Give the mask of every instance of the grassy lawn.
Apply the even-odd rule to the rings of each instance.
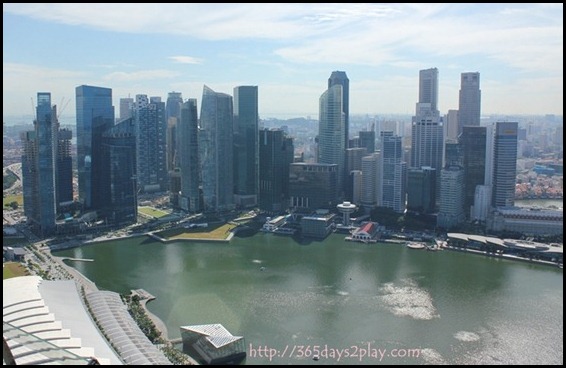
[[[4,207],[8,206],[8,204],[14,201],[16,201],[20,207],[23,206],[23,194],[19,194],[15,195],[6,195],[3,199],[3,205]]]
[[[8,262],[3,265],[3,279],[6,279],[14,277],[21,276],[29,275],[29,274],[26,268],[19,263],[13,262]]]
[[[222,240],[227,238],[231,230],[237,226],[233,224],[225,224],[217,227],[211,227],[204,229],[200,228],[192,229],[176,229],[164,231],[158,234],[159,235],[167,239],[211,239]]]
[[[168,213],[152,207],[142,206],[144,207],[138,207],[138,212],[140,212],[148,216],[155,218],[160,218],[170,214]]]

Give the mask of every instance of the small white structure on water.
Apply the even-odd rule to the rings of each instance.
[[[230,363],[235,364],[239,363],[246,355],[245,342],[243,336],[233,336],[225,327],[220,324],[207,324],[205,325],[180,326],[181,334],[184,347],[188,347],[193,350],[208,364],[226,364]]]

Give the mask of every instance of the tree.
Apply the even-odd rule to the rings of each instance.
[[[13,202],[9,203],[9,206],[14,210],[16,210],[19,206],[17,201],[11,201]]]

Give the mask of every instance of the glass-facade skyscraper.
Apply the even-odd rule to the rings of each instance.
[[[77,139],[77,160],[79,188],[79,200],[83,205],[85,209],[97,209],[103,206],[107,193],[102,192],[101,177],[101,163],[100,150],[102,133],[114,126],[114,108],[112,104],[112,90],[108,88],[82,85],[76,88],[76,113],[77,125],[76,129]]]
[[[239,86],[234,88],[234,94],[233,98],[234,108],[234,185],[235,203],[243,207],[252,207],[256,205],[258,200],[259,170],[259,147],[258,143],[259,129],[258,98],[258,86]]]
[[[202,174],[203,201],[205,211],[218,211],[234,209],[233,154],[233,100],[231,95],[216,92],[204,85],[200,116],[201,128],[199,135],[199,146]]]
[[[201,211],[200,191],[199,189],[200,181],[198,135],[198,120],[197,99],[189,99],[181,105],[180,116],[180,121],[177,127],[179,138],[179,159],[181,174],[181,189],[180,206],[183,210],[194,213]]]
[[[57,200],[56,185],[56,168],[57,162],[56,158],[58,141],[57,139],[58,127],[56,108],[51,106],[51,94],[46,92],[37,93],[36,118],[34,122],[34,131],[25,132],[21,135],[24,147],[22,159],[22,169],[23,193],[25,214],[33,232],[40,236],[46,236],[55,233],[56,227]]]
[[[486,127],[476,126],[464,126],[460,139],[460,146],[462,150],[464,175],[464,188],[465,192],[464,203],[464,209],[467,216],[471,216],[470,209],[474,202],[476,190],[476,186],[485,184],[487,141],[487,131]]]
[[[259,135],[259,208],[268,212],[278,213],[287,209],[289,196],[289,165],[293,163],[294,153],[293,139],[287,136],[285,132],[280,129],[261,129]]]
[[[329,164],[337,164],[337,174],[336,193],[339,197],[343,195],[343,187],[345,167],[346,144],[344,132],[345,128],[345,115],[343,111],[343,89],[341,84],[335,84],[323,93],[320,98],[319,105],[318,163]]]
[[[104,205],[98,210],[100,218],[114,224],[135,223],[137,219],[137,192],[136,167],[136,146],[135,123],[133,118],[128,118],[102,133],[100,150],[102,163],[101,178],[101,188],[106,195]]]
[[[344,135],[345,145],[344,149],[348,149],[349,135],[349,80],[345,71],[333,71],[330,76],[328,80],[328,89],[336,85],[342,85],[342,110],[344,114]]]
[[[493,198],[492,203],[493,207],[514,206],[516,176],[518,123],[516,122],[496,122],[494,132],[493,171],[492,192]]]

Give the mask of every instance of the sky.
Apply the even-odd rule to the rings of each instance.
[[[58,106],[61,123],[73,123],[75,115],[75,88],[81,84],[111,88],[117,117],[120,98],[142,94],[166,98],[169,91],[181,92],[184,99],[196,98],[200,106],[204,84],[216,91],[233,95],[233,88],[240,85],[258,85],[260,118],[318,117],[320,95],[326,90],[329,76],[335,70],[345,71],[350,81],[350,114],[414,114],[418,95],[419,70],[436,67],[439,72],[439,109],[442,115],[450,109],[457,109],[461,72],[479,72],[483,115],[494,114],[522,115],[563,114],[563,4],[396,4],[392,3],[266,4],[39,4],[3,3],[3,119],[6,124],[30,122],[38,92],[52,92],[52,102]]]

